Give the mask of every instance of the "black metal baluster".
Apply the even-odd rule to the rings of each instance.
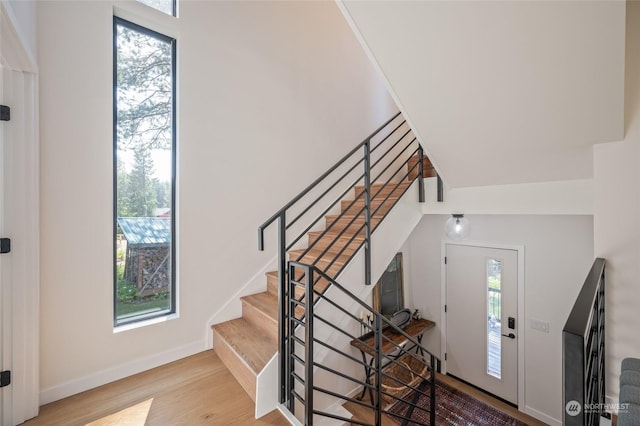
[[[314,334],[313,330],[314,318],[314,307],[313,298],[314,294],[313,285],[314,281],[313,267],[307,265],[305,268],[306,283],[305,288],[305,324],[305,386],[305,426],[312,426],[313,422],[313,395],[314,391],[313,386],[313,350]]]
[[[382,326],[381,315],[375,313],[374,318],[375,342],[375,375],[376,387],[375,416],[375,425],[378,426],[382,424],[382,388],[381,384],[382,378],[382,374],[381,370],[382,362],[381,358],[382,354]]]
[[[437,176],[437,201],[439,202],[443,202],[444,200],[444,195],[443,182],[439,174]]]
[[[364,143],[364,222],[365,240],[364,238],[365,258],[365,285],[371,285],[371,185],[370,180],[371,176],[370,163],[370,138]]]
[[[418,174],[419,192],[419,202],[424,204],[425,200],[424,174],[424,167],[423,162],[424,156],[422,147],[419,144],[418,153],[418,170],[419,176]]]
[[[435,417],[436,419],[436,371],[434,367],[436,364],[435,356],[431,353],[430,360],[431,377],[430,396],[430,425],[436,425]]]
[[[286,315],[288,328],[285,330],[288,332],[285,341],[287,352],[284,356],[284,362],[280,359],[281,375],[284,370],[284,381],[286,385],[285,393],[287,406],[290,412],[295,415],[295,404],[293,393],[295,382],[292,377],[294,370],[294,364],[295,342],[293,336],[295,332],[295,290],[296,286],[295,279],[295,266],[289,262],[288,273],[288,279],[289,285],[285,303],[288,308]]]
[[[288,378],[286,377],[287,367],[287,358],[286,354],[287,346],[287,310],[286,267],[286,255],[285,251],[286,243],[286,212],[282,211],[279,216],[278,221],[278,293],[279,321],[278,325],[280,374],[279,375],[279,399],[280,403],[284,403],[289,396],[287,395],[288,391],[287,386]]]

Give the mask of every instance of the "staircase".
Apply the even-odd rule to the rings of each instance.
[[[300,270],[288,278],[288,262],[307,265],[317,271],[310,296],[315,304],[339,276],[367,292],[371,283],[377,279],[371,270],[383,268],[380,255],[394,255],[397,247],[377,247],[374,269],[372,266],[372,233],[391,211],[405,231],[386,226],[380,232],[380,241],[386,241],[392,233],[394,238],[406,238],[421,214],[411,199],[409,209],[403,196],[417,179],[420,202],[424,200],[424,176],[431,176],[430,166],[406,121],[397,113],[367,138],[259,227],[259,250],[264,249],[264,230],[274,222],[278,222],[278,270],[266,273],[267,291],[242,297],[242,317],[212,325],[214,347],[219,356],[256,404],[256,415],[261,414],[287,399],[287,358],[285,354],[289,330],[304,322],[306,309],[305,288],[287,284],[303,278]],[[346,266],[358,256],[351,269]],[[354,266],[364,264],[364,272]],[[280,353],[277,363],[273,356]],[[401,206],[393,210],[400,201]]]
[[[278,350],[278,271],[271,271],[266,274],[267,291],[241,298],[242,304],[242,317],[218,324],[212,326],[215,349],[219,356],[254,401],[256,397],[256,379],[258,374]],[[288,251],[288,259],[314,265],[326,271],[327,275],[335,277],[343,268],[364,242],[363,229],[363,219],[356,215],[363,207],[363,187],[358,185],[355,189],[355,200],[341,200],[341,215],[325,215],[327,231],[311,231],[307,233],[309,244],[314,246],[309,250],[303,249]],[[375,195],[371,200],[372,209],[379,209],[372,216],[372,229],[376,228],[387,213],[409,187],[410,181],[398,184],[394,183],[372,185],[371,193]],[[314,286],[321,293],[328,284],[326,280],[318,280]],[[297,297],[303,298],[302,290]]]

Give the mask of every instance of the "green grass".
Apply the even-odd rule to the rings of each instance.
[[[161,299],[158,298],[142,299],[134,303],[117,302],[117,317],[120,318],[134,314],[139,314],[169,309],[170,302],[168,297]]]

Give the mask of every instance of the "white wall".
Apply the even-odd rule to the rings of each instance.
[[[115,334],[112,325],[112,28],[113,2],[46,1],[38,3],[38,42],[41,94],[42,187],[41,383],[43,403],[206,348],[207,320],[275,254],[275,241],[267,239],[267,253],[257,252],[256,227],[393,113],[395,107],[334,3],[328,2],[222,2],[182,1],[179,20],[152,13],[144,6],[130,2],[116,4],[129,20],[139,15],[144,23],[178,38],[179,108],[178,140],[179,196],[178,211],[179,319]]]
[[[611,402],[618,402],[620,362],[624,357],[640,357],[640,334],[637,329],[640,319],[638,304],[640,300],[640,288],[638,284],[640,275],[640,180],[640,5],[636,2],[627,2],[625,121],[626,132],[624,141],[611,144],[595,145],[594,150],[595,212],[594,219],[595,255],[606,258],[606,339],[607,362],[606,392]]]
[[[593,179],[589,179],[505,185],[483,186],[478,186],[459,188],[444,188],[444,202],[437,202],[437,182],[435,178],[426,179],[426,202],[422,205],[424,214],[449,214],[457,212],[464,212],[468,214],[564,214],[580,215],[587,214],[592,215],[594,210],[594,186]]]
[[[567,317],[593,261],[593,217],[588,215],[467,215],[471,224],[470,241],[525,246],[525,312],[520,314],[519,320],[525,323],[525,349],[525,406],[520,409],[549,423],[561,424],[562,414],[562,353],[561,332]],[[407,242],[405,254],[405,267],[410,269],[405,299],[407,306],[420,309],[423,316],[436,322],[436,328],[425,334],[426,347],[437,354],[441,353],[440,335],[441,289],[441,242],[444,237],[444,225],[449,215],[425,215]],[[531,318],[550,323],[550,330],[548,334],[528,328]]]
[[[372,2],[343,0],[344,9],[389,82],[401,108],[411,123],[431,160],[450,187],[460,187],[583,179],[592,177],[592,143],[620,140],[623,133],[624,55],[625,1],[376,1]]]

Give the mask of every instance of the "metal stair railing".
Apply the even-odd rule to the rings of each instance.
[[[573,412],[568,409],[564,411],[563,424],[568,426],[579,425],[599,425],[601,416],[607,416],[606,410],[605,375],[605,272],[606,260],[602,258],[596,258],[593,263],[562,331],[563,359],[563,403],[566,408],[571,404],[578,406],[578,410]]]
[[[409,423],[419,425],[435,424],[436,391],[435,386],[440,360],[423,346],[420,340],[409,335],[315,266],[289,261],[289,294],[295,294],[295,287],[303,287],[305,291],[305,300],[299,300],[294,297],[287,297],[289,330],[296,330],[288,336],[286,359],[287,369],[287,408],[295,415],[297,410],[301,410],[297,416],[303,424],[310,426],[320,418],[325,417],[363,426],[381,426],[384,417],[392,418],[404,425]],[[347,418],[330,412],[314,401],[326,397],[340,402],[354,404],[367,411],[372,420]],[[353,341],[365,346],[365,336],[367,342],[373,337],[374,345],[369,347],[372,361],[361,360],[354,354]],[[312,284],[318,276],[331,282],[331,292],[317,292]],[[403,336],[404,342],[397,344],[383,333],[390,329]],[[421,410],[428,414],[429,423],[423,423],[411,415]],[[367,312],[374,319],[369,323],[359,318],[353,311]],[[428,407],[417,404],[420,396],[429,397]],[[307,303],[315,300],[322,300],[325,304]],[[361,393],[359,398],[353,397],[354,390]],[[327,307],[331,313],[331,319],[327,318]],[[383,344],[387,344],[387,350],[382,350]],[[340,314],[340,319],[336,319],[336,313]]]
[[[357,185],[362,185],[363,189],[335,220],[323,229],[316,239],[310,242],[296,257],[288,260],[308,262],[326,274],[336,277],[347,266],[346,257],[351,258],[353,254],[347,253],[347,248],[354,252],[364,246],[365,268],[365,284],[371,285],[371,233],[410,186],[409,176],[413,173],[419,182],[419,202],[425,202],[424,187],[423,150],[399,111],[273,215],[258,228],[258,249],[264,250],[265,230],[277,220],[278,259],[279,349],[281,355],[285,353],[287,330],[285,297],[286,293],[287,252],[303,244],[303,239],[308,232],[322,228],[322,222],[326,215],[339,209],[341,201],[355,190]],[[279,401],[285,403],[284,356],[280,356],[280,370]],[[333,240],[324,248],[319,248],[318,243],[331,232]],[[408,167],[408,158],[417,155],[418,161],[412,168]],[[341,218],[348,223],[339,231],[337,224]],[[382,191],[385,187],[393,189],[385,197]],[[371,206],[374,199],[381,201],[376,209]],[[316,256],[311,262],[306,256]],[[364,204],[360,209],[357,205],[358,201]],[[348,237],[348,230],[355,231]],[[437,200],[441,201],[440,189]]]

